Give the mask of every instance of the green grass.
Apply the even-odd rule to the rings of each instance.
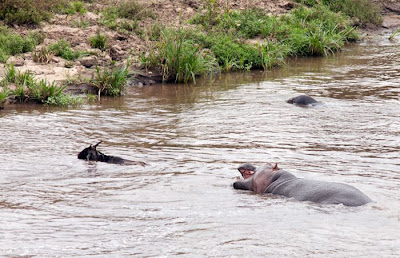
[[[0,90],[0,109],[4,108],[4,104],[6,103],[8,99],[10,94],[10,90],[4,87],[1,87]]]
[[[92,37],[89,38],[89,42],[90,44],[93,48],[97,48],[103,51],[107,48],[106,47],[107,37],[106,36],[101,34],[99,30],[96,35]]]
[[[0,26],[0,62],[5,63],[10,56],[31,51],[35,46],[43,41],[43,36],[39,33],[31,33],[23,37],[20,35],[11,31],[11,30],[6,27]]]
[[[84,18],[78,17],[80,18],[74,19],[75,20],[71,21],[71,25],[72,27],[81,28],[86,28],[90,25],[89,21],[82,19]]]
[[[164,81],[171,82],[184,82],[195,81],[196,76],[212,73],[218,69],[217,61],[211,51],[205,49],[201,49],[199,45],[187,38],[179,31],[166,29],[161,32],[159,40],[155,44],[147,56],[142,56],[142,63],[148,68],[158,70],[162,75]]]
[[[38,25],[42,21],[47,21],[52,17],[52,12],[57,4],[57,1],[49,0],[2,0],[0,3],[0,20],[3,20],[5,24],[10,25],[15,25],[13,24],[22,25]]]
[[[290,46],[294,55],[303,56],[326,56],[340,50],[346,42],[353,41],[358,39],[358,35],[352,26],[350,26],[350,20],[340,14],[335,13],[331,11],[326,7],[321,5],[311,8],[302,7],[295,9],[290,17],[286,17],[280,21],[284,25],[278,27],[274,30],[275,36],[279,41]]]
[[[315,0],[296,0],[296,2],[302,3],[308,6],[316,6],[322,4],[326,6],[332,11],[337,13],[339,12],[350,17],[357,19],[363,24],[371,23],[376,25],[380,25],[383,20],[381,12],[382,11],[373,1],[369,0],[323,0],[319,1]]]
[[[75,1],[67,2],[69,1],[63,2],[57,7],[57,12],[64,14],[72,15],[77,13],[82,15],[86,13],[87,12],[87,8],[85,3],[81,1],[77,0],[79,1]]]
[[[124,94],[126,90],[127,81],[130,63],[128,59],[127,64],[122,66],[118,66],[114,65],[109,68],[107,67],[99,68],[101,67],[96,66],[96,77],[91,81],[94,86],[98,88],[98,101],[101,95],[111,96],[115,97],[116,96],[120,96]]]
[[[44,46],[39,49],[35,49],[32,53],[32,60],[37,63],[50,63],[54,55],[52,51],[47,47]]]
[[[316,5],[310,8],[304,7],[298,7],[292,10],[290,14],[279,16],[271,16],[259,9],[237,10],[232,10],[221,12],[221,7],[217,10],[210,7],[218,6],[217,1],[207,0],[206,11],[200,11],[189,21],[193,24],[199,24],[203,30],[199,29],[183,30],[184,29],[175,30],[160,28],[147,35],[153,42],[148,54],[141,58],[142,63],[149,69],[155,69],[161,72],[165,81],[185,82],[194,81],[196,76],[207,74],[211,71],[220,69],[224,71],[257,69],[270,69],[274,67],[284,65],[286,58],[294,56],[326,56],[334,53],[342,48],[346,42],[358,40],[358,34],[352,26],[349,18],[339,13],[334,13],[326,5]],[[251,43],[249,39],[258,38],[257,43]]]
[[[54,55],[59,56],[67,60],[72,61],[70,60],[75,60],[85,55],[85,53],[81,51],[74,51],[66,40],[62,39],[56,43],[49,45],[49,49]]]
[[[373,1],[367,0],[343,0],[333,1],[323,0],[323,3],[329,7],[332,11],[337,12],[342,12],[348,16],[357,18],[364,24],[368,23],[372,23],[376,25],[380,25],[383,20],[381,13],[381,11],[378,7]]]
[[[128,31],[129,32],[138,31],[138,21],[147,17],[151,17],[154,18],[154,15],[150,8],[138,3],[136,0],[126,0],[118,2],[118,4],[114,6],[110,6],[106,8],[101,12],[101,16],[100,23],[110,29],[124,32]]]
[[[51,83],[46,80],[36,80],[33,74],[28,70],[24,72],[21,72],[15,69],[13,65],[6,66],[5,76],[1,84],[3,89],[1,92],[7,92],[8,96],[7,97],[8,99],[12,98],[16,102],[24,102],[29,101],[43,104],[63,106],[78,105],[83,102],[81,97],[74,97],[64,92],[66,87],[53,82]],[[8,85],[13,85],[13,90],[8,90]]]
[[[52,96],[48,97],[44,104],[46,105],[55,106],[60,106],[64,107],[73,106],[81,106],[83,103],[83,98],[79,96],[74,96],[67,94],[59,94],[61,95]]]

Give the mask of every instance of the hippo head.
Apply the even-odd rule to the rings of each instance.
[[[251,179],[252,181],[251,190],[257,193],[264,193],[268,187],[274,180],[274,176],[279,169],[277,163],[274,164],[268,163],[263,166],[259,168]]]
[[[302,105],[310,105],[318,102],[313,98],[309,96],[305,95],[301,95],[296,97],[295,97],[288,100],[286,102],[291,104]]]
[[[91,160],[98,161],[102,155],[102,153],[98,152],[96,149],[96,147],[103,141],[101,141],[94,145],[91,145],[83,150],[78,154],[78,159]]]
[[[240,172],[244,179],[246,179],[250,177],[255,173],[256,169],[253,165],[249,163],[246,163],[238,167],[239,172]]]

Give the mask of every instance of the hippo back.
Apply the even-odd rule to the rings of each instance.
[[[299,105],[304,105],[302,106],[308,105],[315,104],[319,101],[317,101],[313,98],[309,96],[305,95],[301,95],[296,97],[295,97],[288,100],[287,99],[287,103]]]
[[[371,202],[371,199],[359,190],[352,186],[342,183],[326,182],[301,178],[296,177],[290,173],[285,171],[281,171],[275,175],[275,179],[266,190],[266,193],[271,193],[293,198],[300,201],[308,201],[327,204],[343,204],[349,206],[359,206]]]

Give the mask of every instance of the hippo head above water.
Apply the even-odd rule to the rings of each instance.
[[[249,163],[246,163],[238,167],[238,171],[240,172],[244,179],[246,179],[250,177],[255,173],[256,169],[253,165]]]
[[[341,204],[349,206],[359,206],[371,202],[371,199],[359,190],[349,185],[341,183],[329,182],[299,178],[292,174],[277,167],[277,164],[270,164],[268,163],[257,169],[252,165],[247,163],[242,165],[238,168],[244,179],[234,182],[233,186],[235,189],[250,190],[256,193],[267,193],[285,196],[291,198],[301,201],[309,201],[317,203],[330,204]]]
[[[94,145],[91,145],[88,147],[82,150],[78,155],[78,159],[81,159],[89,161],[97,161],[116,164],[133,165],[139,165],[143,166],[148,165],[144,162],[134,161],[124,159],[116,156],[112,156],[106,155],[103,153],[97,150],[97,146],[103,141],[101,141]]]
[[[311,97],[306,95],[301,95],[290,99],[286,101],[288,103],[302,106],[313,105],[318,103],[318,101]]]

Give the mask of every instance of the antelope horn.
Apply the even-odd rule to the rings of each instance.
[[[101,141],[100,141],[93,146],[95,148],[100,144],[103,142]]]

